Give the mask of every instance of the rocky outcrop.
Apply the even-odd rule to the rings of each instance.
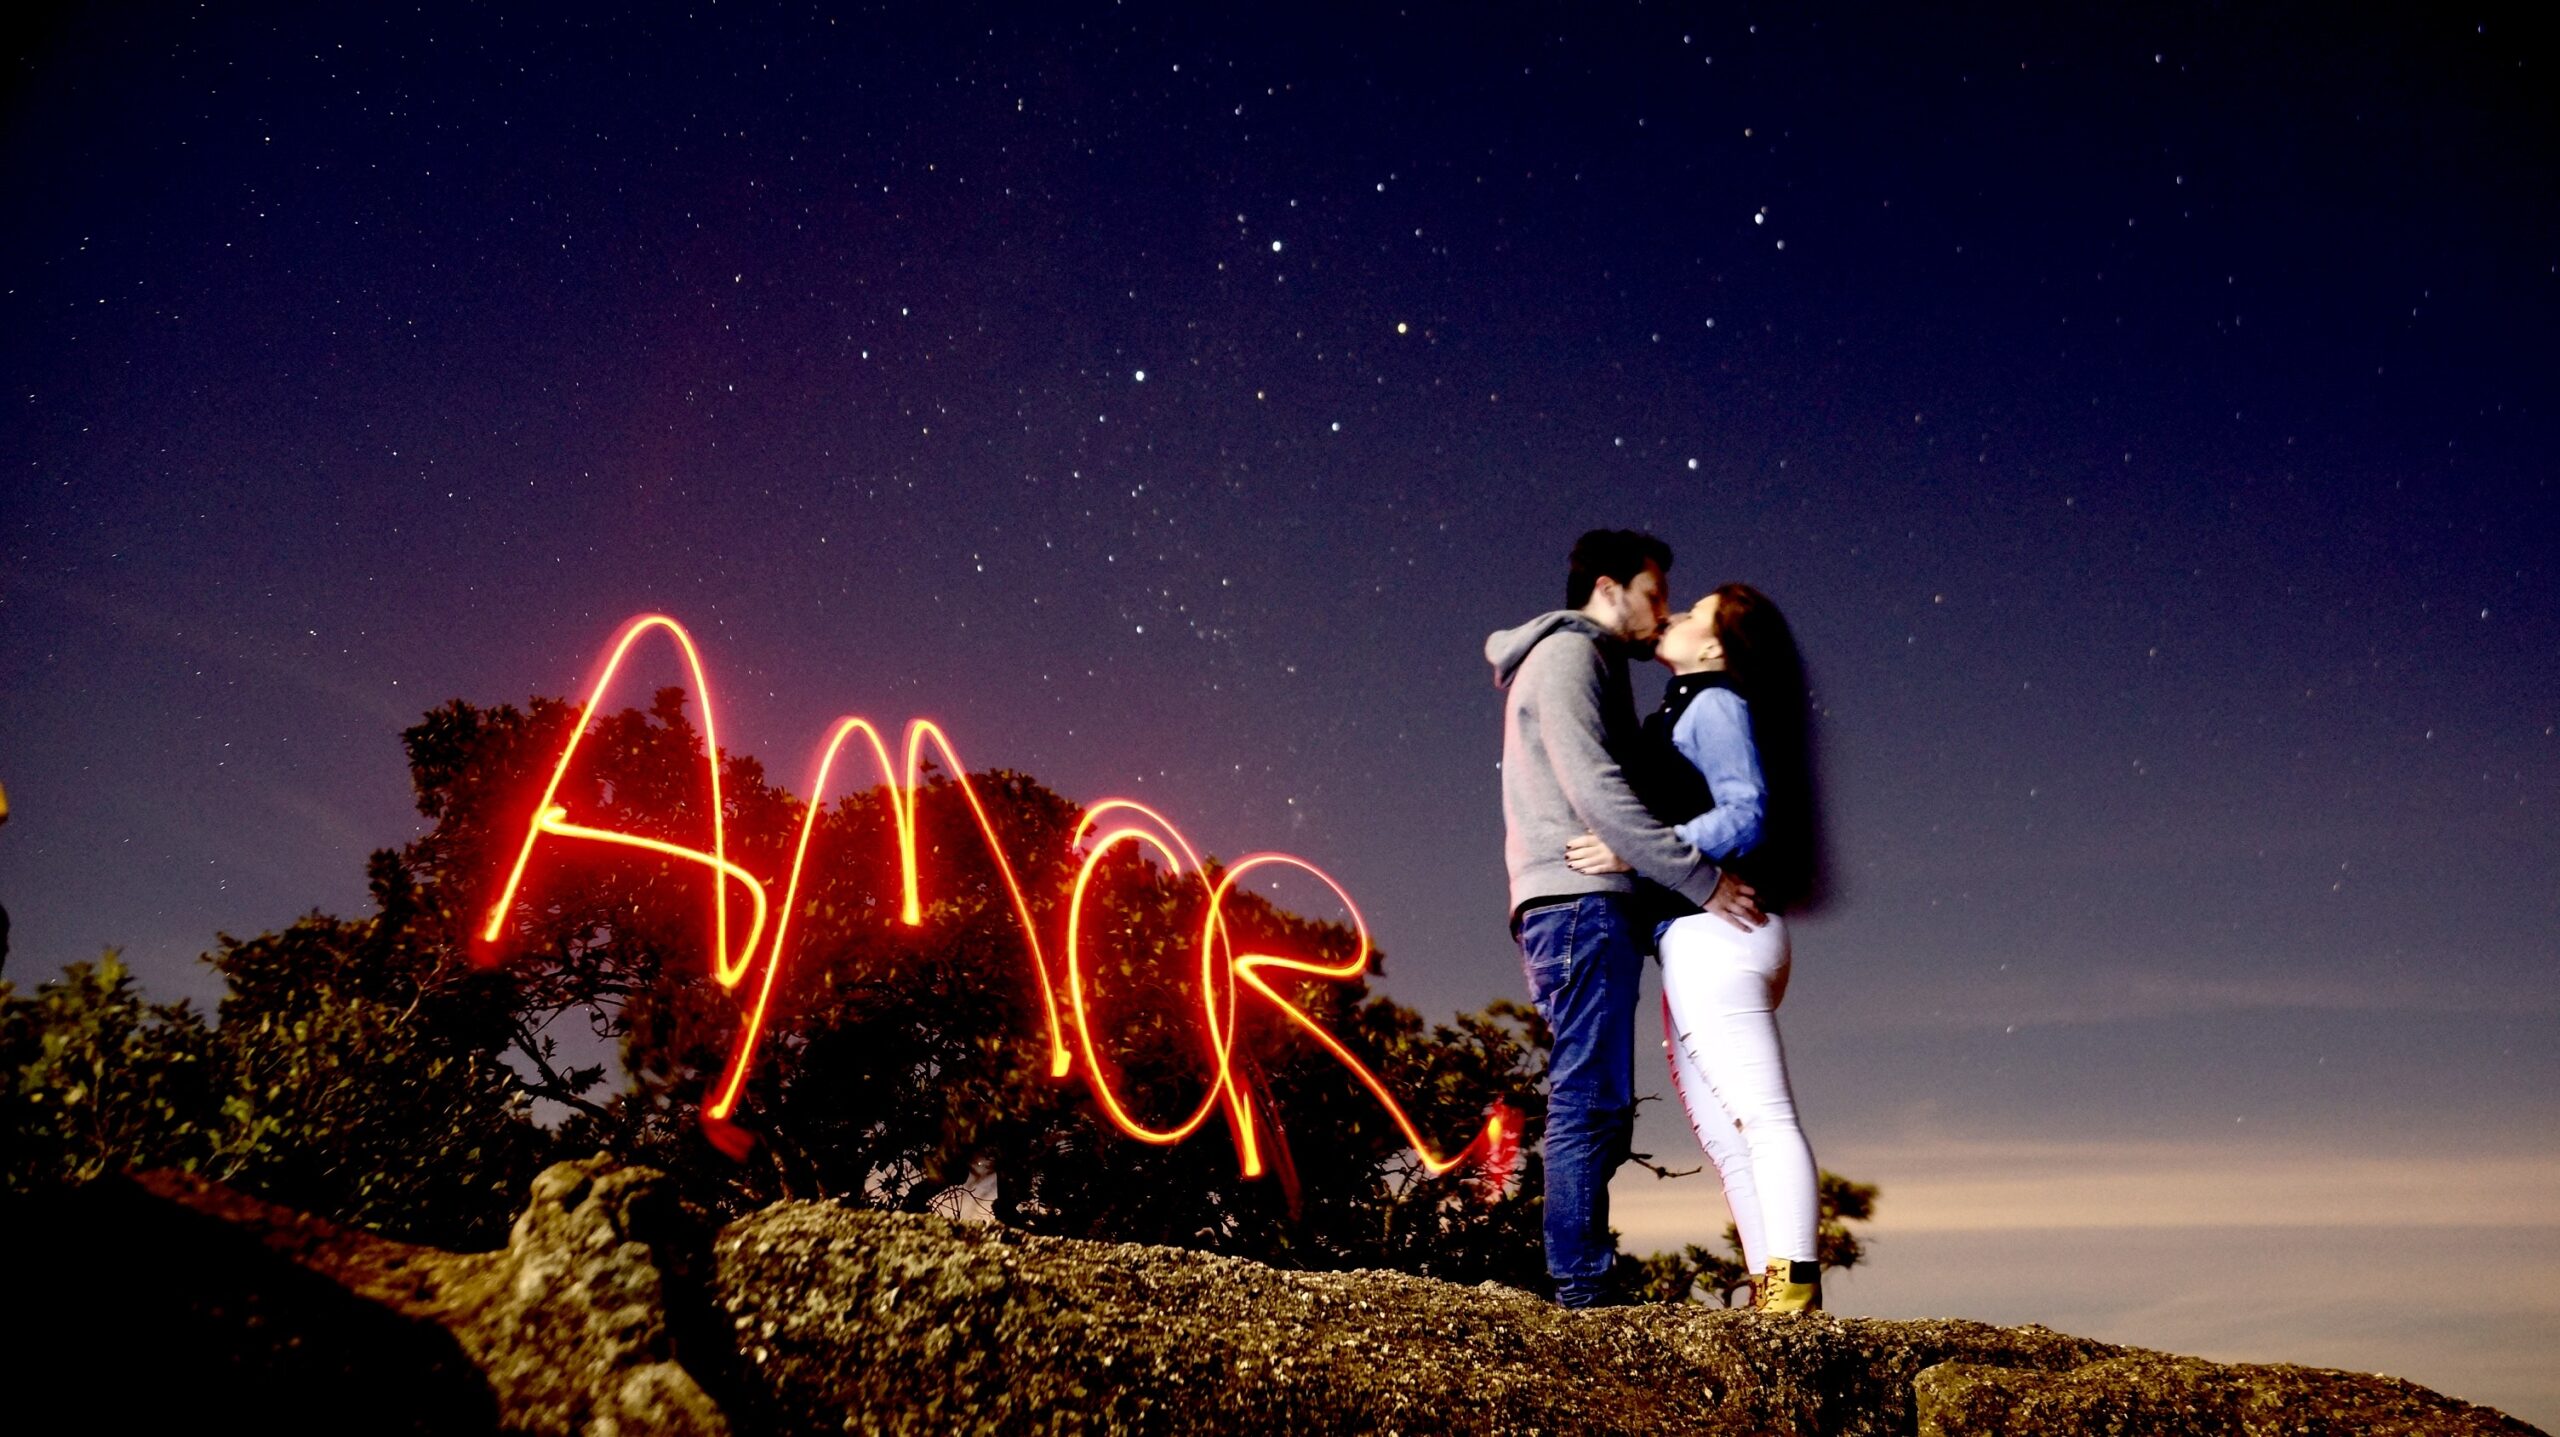
[[[731,1425],[677,1352],[669,1318],[670,1274],[684,1273],[683,1231],[655,1173],[599,1159],[556,1165],[539,1176],[502,1252],[461,1255],[400,1243],[257,1200],[181,1173],[155,1172],[99,1184],[50,1206],[65,1223],[34,1266],[59,1273],[47,1288],[73,1312],[38,1336],[35,1369],[74,1374],[109,1407],[109,1430],[198,1430],[209,1405],[232,1406],[252,1431],[402,1431],[725,1437]],[[724,1370],[717,1353],[684,1353],[711,1374]],[[112,1333],[132,1339],[125,1351],[101,1345]]]
[[[2040,1329],[2005,1330],[1976,1324],[1783,1319],[1697,1307],[1568,1312],[1510,1288],[1467,1288],[1388,1272],[1300,1273],[1180,1250],[1072,1242],[812,1204],[782,1204],[732,1226],[718,1239],[719,1298],[784,1411],[855,1415],[858,1428],[887,1432],[1064,1433],[1550,1432],[1912,1433],[1912,1378],[1944,1360],[2065,1372],[2118,1350]]]
[[[781,1203],[712,1235],[687,1231],[653,1174],[598,1158],[545,1172],[503,1253],[459,1255],[388,1242],[166,1174],[88,1190],[77,1205],[93,1230],[149,1257],[128,1264],[119,1327],[177,1344],[188,1386],[162,1405],[202,1424],[226,1401],[264,1430],[512,1431],[549,1434],[1203,1432],[1934,1434],[2511,1434],[2531,1427],[2394,1379],[2287,1366],[2222,1365],[2098,1343],[2036,1327],[1756,1314],[1693,1306],[1568,1313],[1522,1293],[1373,1272],[1299,1273],[1187,1251],[1072,1241],[817,1203]],[[121,1352],[114,1368],[138,1374],[171,1357]],[[98,1322],[98,1303],[74,1293],[65,1310]],[[76,1366],[84,1347],[66,1340],[53,1355]],[[150,1417],[148,1398],[114,1415]]]
[[[722,1412],[681,1362],[670,1327],[666,1269],[682,1267],[683,1225],[657,1174],[599,1158],[556,1165],[535,1178],[529,1206],[512,1227],[508,1247],[412,1309],[445,1324],[488,1374],[507,1427],[528,1432],[612,1434],[662,1433],[693,1437],[722,1437],[730,1430]]]
[[[2530,1433],[2523,1424],[2401,1381],[2297,1367],[2220,1365],[2112,1346],[2036,1327],[1761,1314],[1696,1306],[1624,1308],[1574,1314],[1509,1288],[1463,1287],[1389,1272],[1301,1273],[1187,1251],[1059,1240],[932,1219],[794,1202],[733,1223],[716,1241],[716,1292],[751,1362],[799,1431],[853,1429],[889,1433],[1508,1433],[1899,1434],[2208,1434]]]
[[[2249,1437],[2365,1437],[2365,1433],[2530,1432],[2531,1428],[2484,1409],[2457,1403],[2419,1385],[2391,1378],[2287,1365],[2230,1365],[2130,1350],[2119,1356],[2056,1373],[1951,1362],[1927,1369],[1914,1380],[1920,1437],[1991,1437],[1995,1434],[2104,1432],[2111,1437],[2177,1437],[2200,1432]]]

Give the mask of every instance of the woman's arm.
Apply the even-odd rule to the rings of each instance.
[[[1761,841],[1767,791],[1751,736],[1747,704],[1727,689],[1710,689],[1699,694],[1682,714],[1673,731],[1673,743],[1705,779],[1716,807],[1674,827],[1674,831],[1696,849],[1719,862],[1749,852]]]

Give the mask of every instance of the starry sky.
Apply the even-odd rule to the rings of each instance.
[[[1141,797],[1213,852],[1296,851],[1345,881],[1386,951],[1386,992],[1437,1015],[1525,992],[1503,925],[1498,712],[1481,640],[1560,601],[1565,548],[1583,527],[1639,526],[1672,543],[1675,602],[1738,578],[1776,597],[1812,666],[1835,897],[1800,920],[1786,1027],[1809,1132],[1825,1165],[1884,1186],[1872,1264],[1837,1283],[1842,1310],[2020,1320],[2213,1355],[2383,1369],[2560,1423],[2560,936],[2560,501],[2551,472],[2560,257],[2550,53],[2499,8],[2152,5],[2094,20],[2056,7],[1758,6],[699,5],[506,15],[487,8],[89,6],[10,22],[0,235],[0,776],[15,811],[0,840],[16,982],[120,944],[158,996],[213,996],[195,954],[313,908],[362,912],[364,854],[417,833],[396,732],[434,704],[574,693],[623,617],[663,609],[705,641],[723,738],[793,784],[834,714],[941,720],[973,767],[1021,767],[1074,798]],[[1619,1224],[1638,1251],[1706,1238],[1724,1221],[1708,1178],[1619,1180]],[[1690,1143],[1669,1101],[1645,1108],[1639,1146],[1687,1166]]]

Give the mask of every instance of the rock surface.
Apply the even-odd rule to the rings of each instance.
[[[731,1225],[716,1241],[716,1292],[750,1360],[796,1431],[1298,1434],[1337,1431],[1424,1433],[1988,1434],[2531,1433],[2524,1424],[2401,1381],[2291,1366],[2221,1365],[2102,1344],[2037,1327],[2001,1328],[1971,1322],[1772,1316],[1693,1305],[1570,1313],[1509,1288],[1469,1288],[1387,1272],[1303,1273],[1175,1249],[1067,1241],[925,1218],[787,1202]]]
[[[124,1384],[176,1353],[199,1391],[178,1393],[169,1404],[201,1426],[201,1402],[236,1400],[262,1431],[493,1431],[609,1437],[646,1433],[723,1437],[731,1430],[722,1410],[675,1355],[664,1267],[682,1268],[679,1224],[660,1206],[658,1174],[600,1158],[554,1166],[539,1176],[502,1252],[463,1255],[399,1243],[251,1198],[184,1174],[158,1172],[96,1185],[77,1196],[138,1221],[157,1264],[131,1263],[111,1304],[87,1294],[98,1327],[64,1334],[82,1342],[119,1329],[141,1336],[123,1369]],[[206,1272],[188,1237],[211,1246],[216,1260]],[[86,1354],[66,1350],[61,1358],[77,1369]],[[99,1362],[99,1387],[118,1385]],[[81,1226],[96,1231],[96,1206]]]
[[[1696,1306],[1569,1313],[1509,1288],[1463,1287],[1386,1272],[1299,1273],[1182,1250],[1080,1242],[817,1203],[781,1203],[712,1235],[686,1231],[654,1174],[599,1158],[546,1171],[503,1253],[449,1254],[353,1232],[182,1177],[152,1174],[72,1194],[52,1216],[116,1234],[132,1257],[103,1283],[94,1246],[32,1371],[138,1374],[173,1362],[179,1379],[157,1393],[115,1393],[112,1416],[200,1427],[225,1404],[266,1431],[366,1430],[567,1434],[878,1433],[1399,1433],[2066,1434],[2532,1434],[2506,1416],[2389,1378],[2277,1365],[2226,1365],[2098,1343],[2037,1327],[1757,1314]],[[101,1326],[151,1345],[155,1356],[99,1342]]]
[[[2528,1432],[2534,1430],[2490,1411],[2457,1403],[2419,1385],[2391,1378],[2286,1365],[2229,1365],[2129,1350],[2120,1356],[2056,1374],[1950,1362],[1925,1370],[1915,1381],[1920,1437],[1975,1437],[2024,1432],[2104,1432],[2113,1437],[2174,1437],[2200,1432],[2236,1434],[2240,1437],[2365,1437],[2365,1433]]]

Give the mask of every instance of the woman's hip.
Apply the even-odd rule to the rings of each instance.
[[[1745,931],[1721,917],[1703,912],[1672,921],[1658,937],[1666,985],[1690,978],[1710,978],[1716,974],[1750,975],[1764,981],[1782,983],[1792,961],[1787,921],[1780,915],[1769,915],[1763,924]]]

